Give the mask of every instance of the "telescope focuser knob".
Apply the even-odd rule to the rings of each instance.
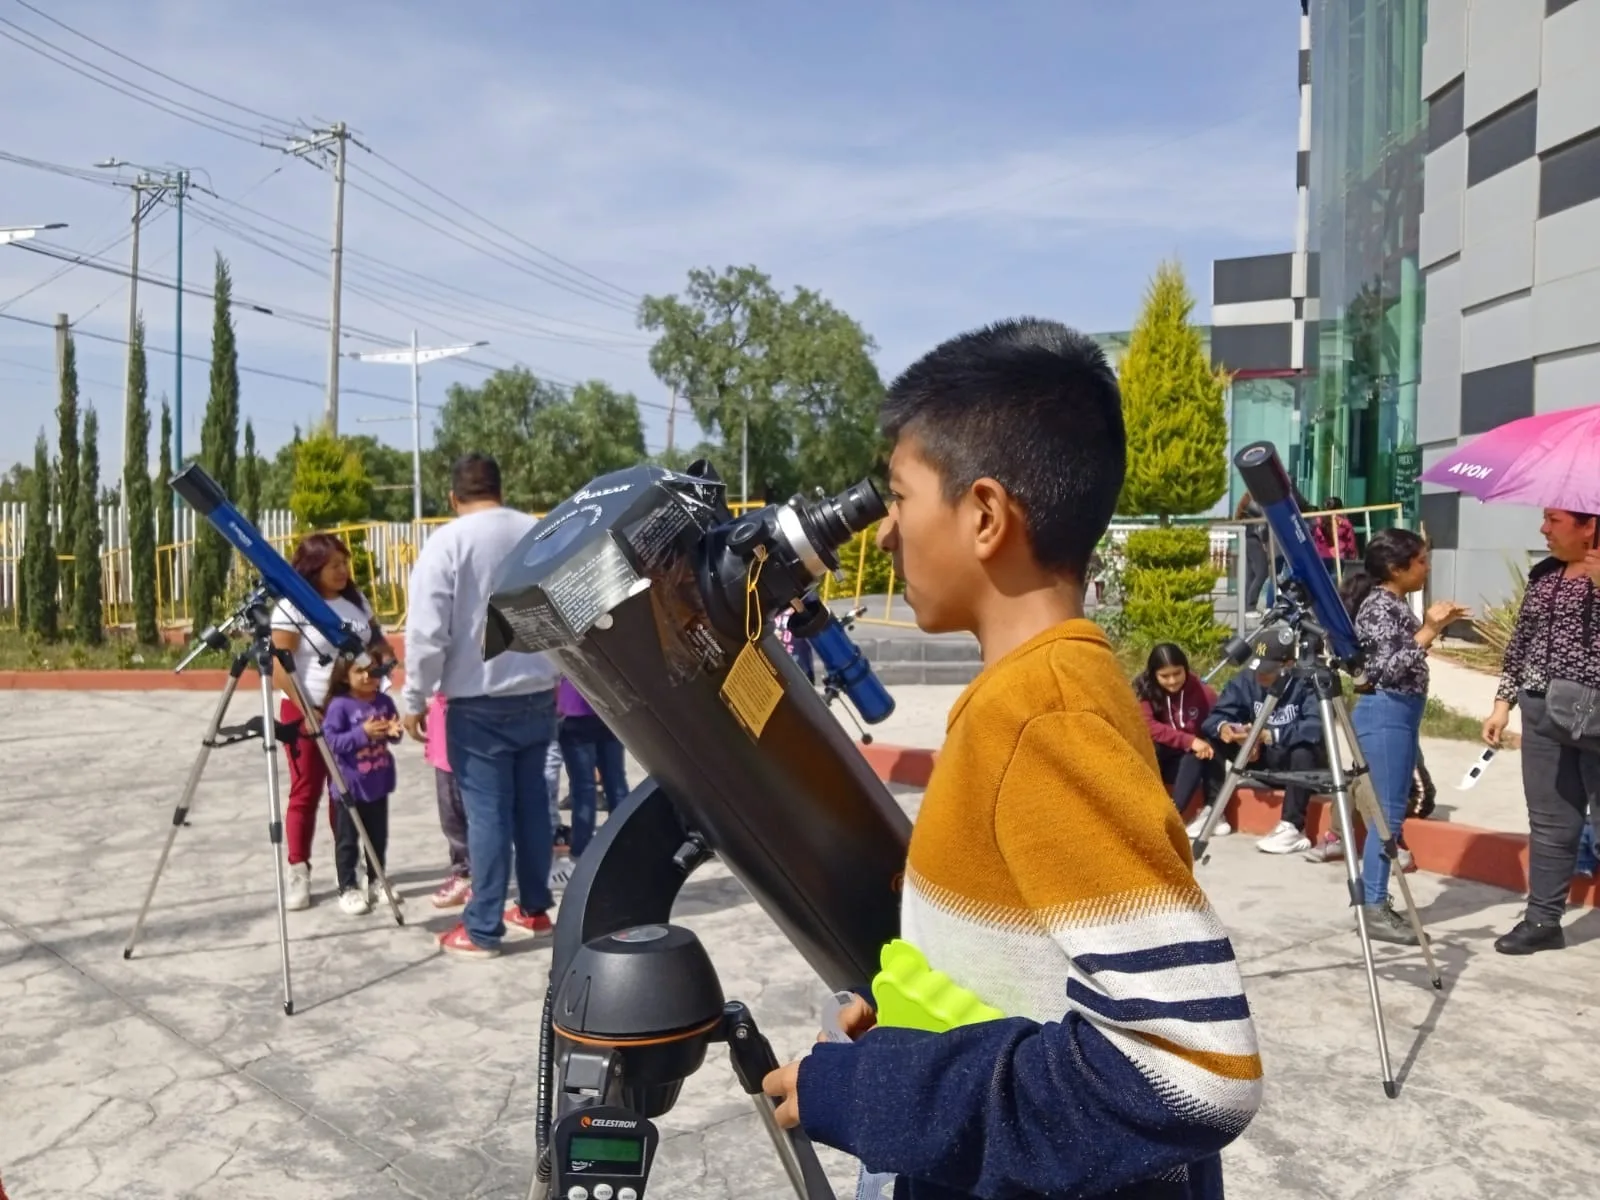
[[[763,544],[763,524],[758,520],[744,519],[734,524],[728,535],[727,548],[744,559],[753,556],[757,546]]]

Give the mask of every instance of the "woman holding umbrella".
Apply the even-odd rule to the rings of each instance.
[[[1529,898],[1523,920],[1494,943],[1499,953],[1524,955],[1565,946],[1561,925],[1584,825],[1591,809],[1600,810],[1600,552],[1600,405],[1525,418],[1491,431],[1424,472],[1423,480],[1458,489],[1483,501],[1531,505],[1544,509],[1541,531],[1551,554],[1530,571],[1525,594],[1505,657],[1495,706],[1482,727],[1488,745],[1499,746],[1514,705],[1523,708],[1522,772],[1529,817]]]
[[[1504,661],[1494,709],[1482,727],[1485,742],[1498,748],[1514,704],[1523,711],[1522,768],[1529,823],[1529,899],[1524,919],[1494,944],[1504,954],[1527,954],[1565,947],[1561,923],[1576,865],[1579,846],[1590,808],[1600,813],[1600,729],[1587,737],[1575,737],[1561,705],[1550,695],[1580,689],[1600,695],[1600,587],[1600,552],[1595,549],[1599,521],[1596,514],[1546,508],[1541,531],[1551,555],[1533,568]]]

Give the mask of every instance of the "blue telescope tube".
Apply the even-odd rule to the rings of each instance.
[[[1351,669],[1358,667],[1363,656],[1353,623],[1312,540],[1311,531],[1299,509],[1294,490],[1273,444],[1265,440],[1243,447],[1235,457],[1235,464],[1254,501],[1261,507],[1293,577],[1304,588],[1336,659]]]
[[[894,700],[872,670],[871,665],[831,612],[813,593],[806,597],[803,609],[790,619],[789,629],[794,635],[806,638],[822,662],[826,676],[849,700],[864,723],[875,724],[885,720],[895,710]]]
[[[266,590],[275,597],[288,601],[329,644],[342,653],[358,655],[366,650],[359,636],[344,623],[326,601],[270,544],[257,528],[234,507],[220,487],[198,464],[191,464],[170,480],[170,487],[214,527],[257,571]]]

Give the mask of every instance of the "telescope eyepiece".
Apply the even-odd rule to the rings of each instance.
[[[833,559],[837,550],[857,534],[864,531],[887,515],[887,505],[871,479],[865,479],[834,495],[806,502],[797,497],[791,504],[811,546],[825,561]]]

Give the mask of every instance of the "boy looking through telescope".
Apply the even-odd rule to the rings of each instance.
[[[1119,388],[1101,350],[1089,339],[1056,323],[1023,318],[959,336],[933,350],[892,384],[881,417],[892,451],[889,513],[878,529],[922,630],[976,634],[985,668],[951,708],[946,738],[913,829],[905,875],[901,930],[934,968],[1005,1016],[936,1033],[882,1025],[864,997],[842,1017],[852,1043],[820,1044],[765,1079],[780,1123],[856,1156],[870,1172],[895,1172],[900,1200],[1027,1194],[1207,1199],[1223,1195],[1219,1150],[1240,1134],[1260,1104],[1261,1070],[1253,1024],[1227,933],[1194,880],[1187,832],[1166,793],[1139,707],[1102,631],[1082,614],[1086,562],[1113,515],[1127,461]]]

